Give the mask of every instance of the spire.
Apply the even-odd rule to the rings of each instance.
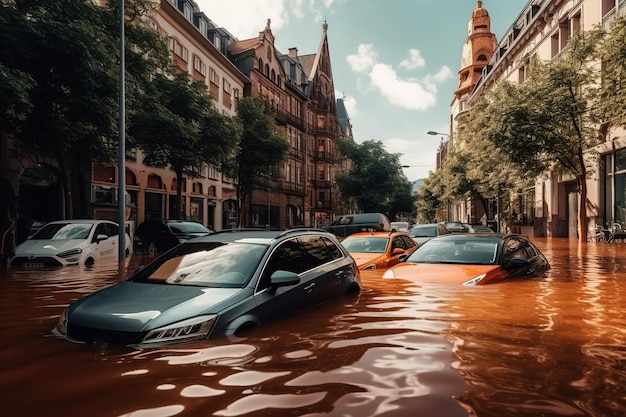
[[[484,3],[479,0],[471,16],[468,26],[468,36],[465,42],[462,53],[459,75],[459,84],[456,93],[457,98],[470,93],[473,89],[479,78],[482,70],[490,61],[497,46],[497,40],[494,34],[490,30],[490,17],[488,11],[482,7]]]

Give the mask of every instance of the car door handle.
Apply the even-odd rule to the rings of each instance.
[[[314,289],[315,285],[315,283],[311,283],[309,284],[303,288],[305,292],[310,293]]]

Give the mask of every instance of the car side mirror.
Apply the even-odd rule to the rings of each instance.
[[[515,269],[519,269],[525,267],[527,267],[531,264],[528,260],[520,258],[513,258],[506,264],[506,269],[510,269],[514,270]]]
[[[105,234],[100,234],[96,236],[96,242],[100,242],[101,241],[106,240],[110,237]]]
[[[273,295],[279,287],[295,285],[300,282],[300,277],[295,273],[283,270],[277,270],[271,275],[270,280],[270,288],[269,293]]]
[[[392,252],[392,255],[397,255],[401,254],[405,252],[405,250],[401,248],[394,248]]]

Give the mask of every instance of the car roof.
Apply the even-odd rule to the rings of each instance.
[[[374,231],[370,232],[360,232],[354,233],[346,237],[346,239],[353,237],[369,237],[382,238],[386,238],[394,236],[401,235],[409,236],[408,232],[404,231]]]
[[[290,236],[315,235],[323,235],[328,237],[335,238],[333,234],[322,229],[312,229],[305,228],[301,229],[291,229],[283,231],[277,231],[262,229],[228,229],[205,236],[194,238],[192,242],[243,242],[269,244],[274,240]]]
[[[438,240],[436,241],[447,240],[451,241],[460,240],[466,241],[469,240],[480,240],[485,239],[496,240],[500,241],[509,236],[524,237],[521,235],[512,234],[494,233],[451,233],[437,236],[432,238],[431,240]]]
[[[104,222],[116,224],[118,224],[109,220],[103,219],[71,219],[67,220],[60,220],[52,221],[46,224],[70,224],[68,223],[75,224],[93,224],[99,222]]]

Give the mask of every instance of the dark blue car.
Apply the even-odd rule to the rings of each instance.
[[[62,315],[54,333],[72,341],[101,344],[145,346],[186,342],[218,336],[235,334],[269,320],[288,315],[359,290],[361,286],[359,274],[355,262],[334,236],[326,231],[306,229],[283,231],[237,231],[216,233],[184,242],[141,269],[129,279],[98,291],[71,304]]]

